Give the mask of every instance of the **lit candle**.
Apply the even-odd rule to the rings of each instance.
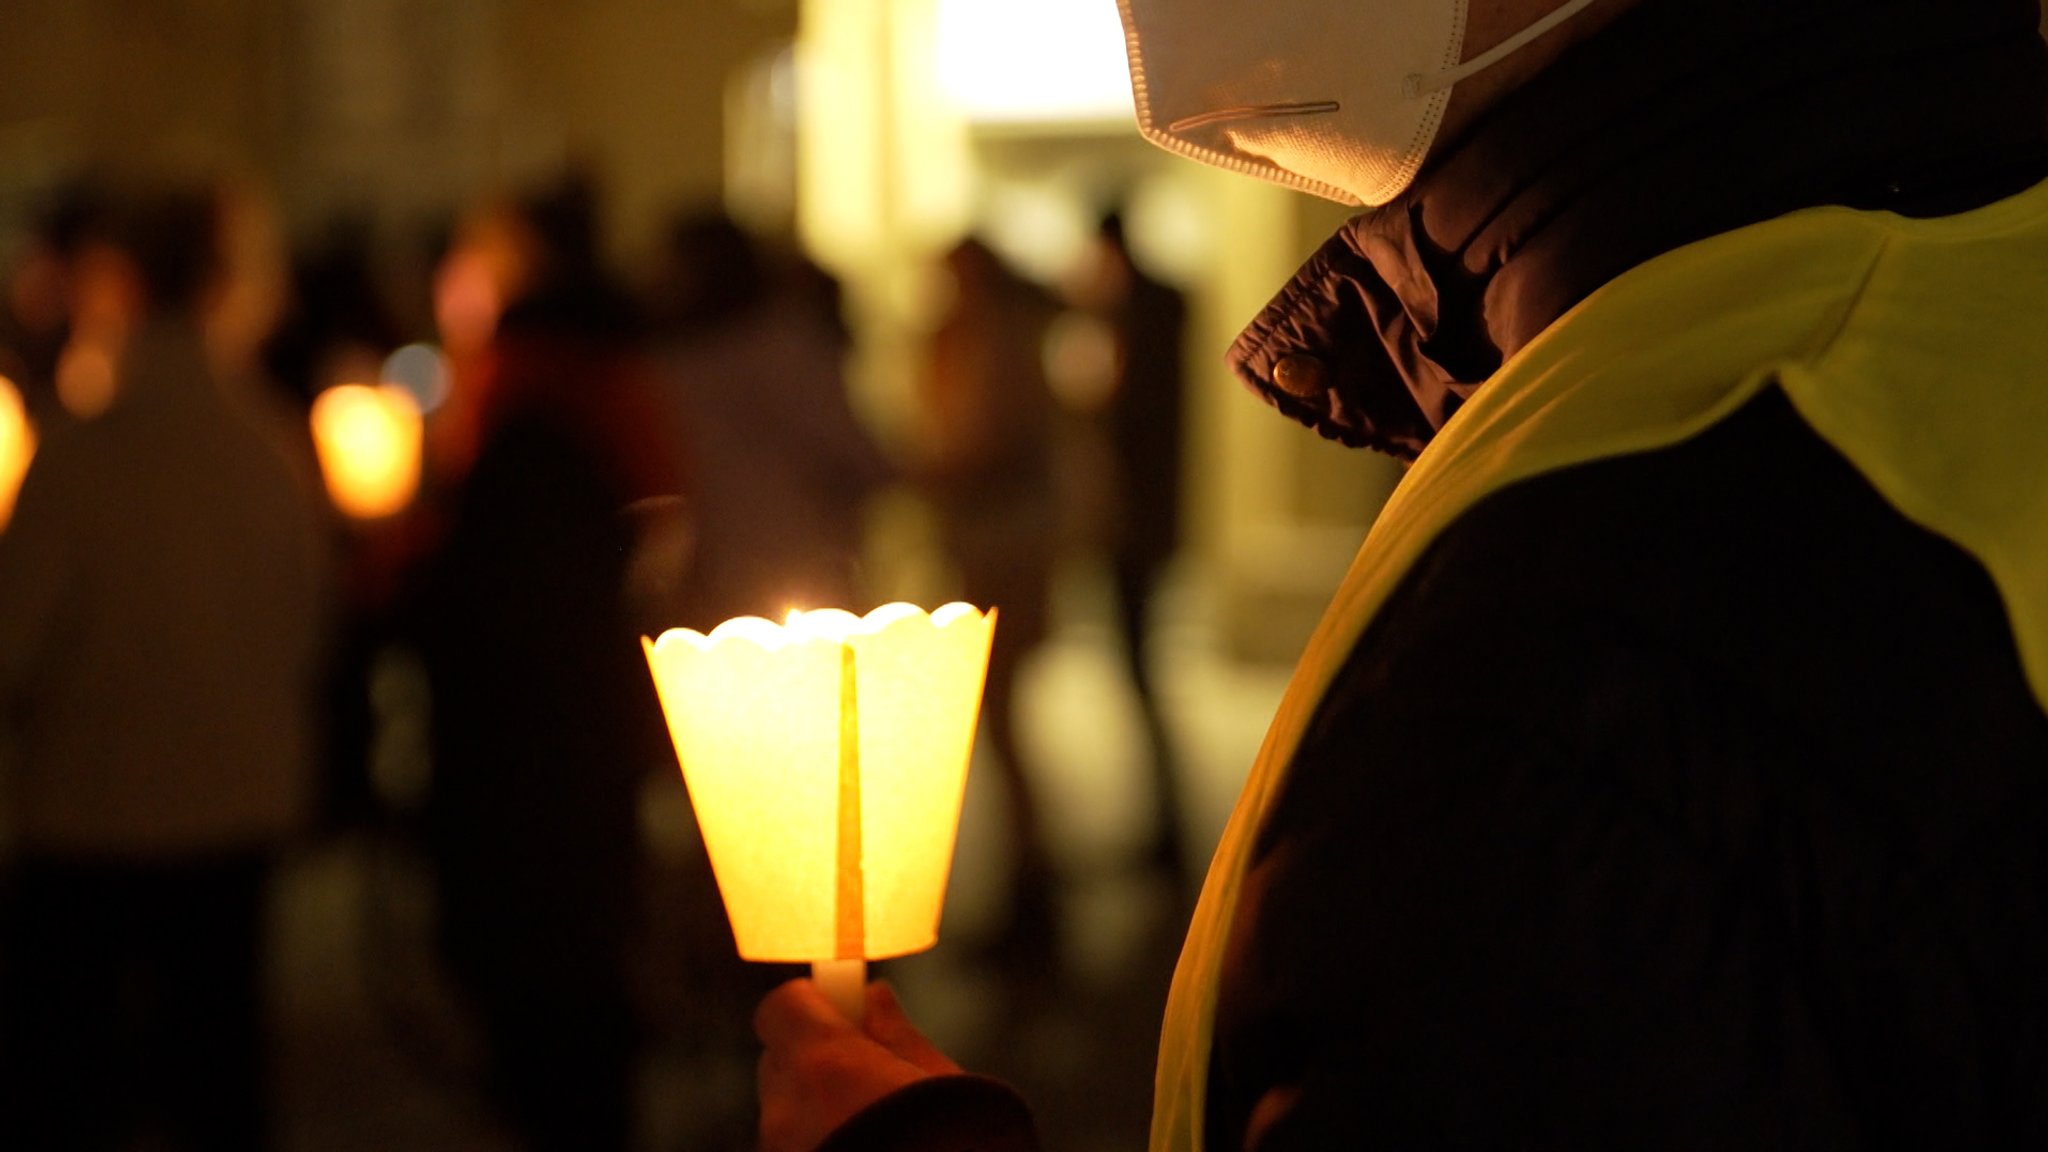
[[[35,452],[36,440],[20,395],[10,380],[0,375],[0,531],[4,531],[11,516],[16,495]]]
[[[401,386],[348,384],[329,388],[315,398],[311,415],[316,450],[323,477],[332,500],[345,515],[362,520],[380,519],[403,510],[416,493],[420,474],[422,419],[417,401]]]
[[[996,612],[951,603],[929,614],[908,604],[890,604],[861,617],[839,610],[795,612],[784,626],[751,616],[727,621],[707,635],[680,628],[643,644],[741,957],[754,961],[811,963],[820,986],[851,1019],[859,1019],[866,961],[910,954],[933,946],[951,860]]]

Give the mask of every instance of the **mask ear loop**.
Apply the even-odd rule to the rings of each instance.
[[[1561,24],[1590,5],[1594,0],[1568,0],[1568,2],[1482,54],[1455,67],[1429,75],[1418,73],[1409,74],[1403,81],[1403,95],[1412,98],[1423,97],[1445,89],[1490,67]]]

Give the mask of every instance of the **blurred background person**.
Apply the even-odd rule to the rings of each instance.
[[[434,325],[448,368],[450,391],[427,427],[424,485],[431,502],[444,505],[461,484],[482,446],[485,394],[492,382],[493,340],[508,305],[533,290],[542,241],[521,206],[487,200],[465,213],[450,229],[432,266],[431,306]],[[604,283],[604,298],[623,308],[614,288]]]
[[[645,498],[673,497],[679,485],[649,385],[641,319],[599,261],[592,189],[573,178],[494,211],[478,227],[505,274],[503,314],[483,318],[464,364],[474,413],[475,455],[452,498],[445,529],[420,579],[413,625],[430,684],[433,779],[426,822],[437,875],[439,942],[449,972],[481,1028],[490,1100],[530,1149],[605,1152],[630,1146],[637,1036],[627,957],[641,909],[641,853],[636,807],[643,780],[667,756],[626,582],[638,528],[628,506]],[[449,261],[477,259],[464,238]]]
[[[1062,491],[1057,472],[1058,409],[1045,373],[1044,346],[1059,306],[1049,293],[1008,266],[989,245],[970,237],[953,246],[942,259],[951,300],[931,336],[918,389],[920,484],[934,512],[941,545],[957,571],[961,598],[999,611],[983,697],[982,720],[1002,787],[1008,831],[1008,916],[986,953],[1022,985],[1056,979],[1061,961],[1059,886],[1026,753],[1018,736],[1017,693],[1019,671],[1050,632],[1052,579],[1063,530]]]
[[[264,312],[228,271],[248,256],[233,232],[242,209],[213,185],[144,182],[118,188],[83,223],[69,272],[71,355],[92,355],[105,373],[99,415],[53,431],[30,467],[12,524],[0,538],[0,716],[18,753],[9,781],[18,849],[0,990],[0,1144],[25,1149],[127,1147],[145,1131],[158,1147],[219,1150],[265,1148],[270,1136],[263,996],[264,897],[277,853],[301,829],[312,795],[312,716],[327,575],[309,475],[247,380],[221,369],[239,363]]]
[[[837,607],[860,613],[873,606],[860,578],[865,503],[894,470],[850,404],[844,367],[850,344],[831,286],[767,249],[721,212],[709,211],[681,219],[671,233],[661,303],[668,313],[660,375],[678,442],[686,445],[693,467],[687,504],[691,544],[675,620],[705,632],[724,619],[747,614],[781,621],[792,608]]]
[[[81,178],[62,184],[47,195],[28,227],[25,245],[8,272],[0,302],[0,375],[14,380],[31,421],[45,429],[65,418],[56,388],[57,366],[70,334],[71,284],[86,226],[96,209],[99,193],[95,182]]]
[[[1109,377],[1092,413],[1107,451],[1109,488],[1101,517],[1113,591],[1113,617],[1140,712],[1149,754],[1157,827],[1145,859],[1187,897],[1193,896],[1181,773],[1148,649],[1153,606],[1166,570],[1180,548],[1184,425],[1183,346],[1188,307],[1181,291],[1147,274],[1134,260],[1127,245],[1122,214],[1113,211],[1102,216],[1073,290],[1073,304],[1099,324],[1109,343]]]
[[[372,260],[372,238],[366,218],[344,214],[330,221],[311,244],[300,247],[291,262],[288,291],[280,320],[264,344],[261,352],[270,378],[303,409],[324,389],[337,384],[378,382],[385,358],[403,342],[400,326],[378,284]]]
[[[369,234],[362,218],[345,215],[330,222],[312,244],[300,248],[291,258],[288,285],[281,295],[279,320],[258,351],[279,401],[310,451],[310,415],[314,400],[331,386],[381,383],[385,358],[403,342],[398,322],[378,288],[372,266]],[[340,559],[331,660],[325,676],[322,740],[321,825],[336,830],[355,826],[370,818],[375,806],[369,764],[375,734],[370,689],[374,665],[389,637],[388,616],[395,577],[412,542],[409,522],[401,515],[383,523],[352,522],[327,503],[327,529]]]

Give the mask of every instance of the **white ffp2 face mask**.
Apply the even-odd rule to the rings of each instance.
[[[1170,151],[1347,203],[1379,206],[1411,183],[1438,131],[1452,84],[1493,64],[1588,6],[1593,0],[1572,0],[1473,60],[1463,62],[1467,0],[1119,0],[1141,133]]]

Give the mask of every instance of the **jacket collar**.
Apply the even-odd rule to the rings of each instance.
[[[1228,358],[1241,379],[1276,408],[1329,438],[1411,459],[1503,362],[1601,285],[1649,259],[1701,239],[1808,207],[1831,204],[1938,216],[2002,198],[2048,175],[2048,64],[2032,3],[1984,0],[1962,5],[1910,0],[1862,7],[1823,0],[1645,0],[1494,109],[1462,139],[1441,152],[1402,198],[1350,221],[1314,255],[1235,342]]]

